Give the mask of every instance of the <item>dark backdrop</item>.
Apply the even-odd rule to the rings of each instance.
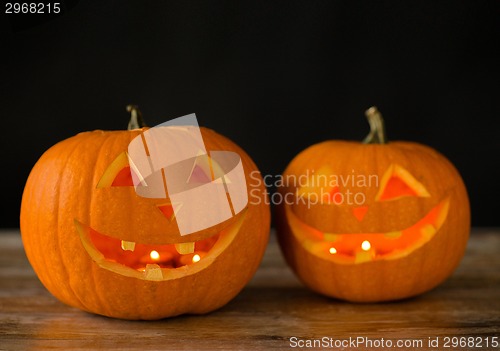
[[[419,141],[434,147],[451,159],[463,176],[471,198],[474,226],[498,226],[498,207],[493,200],[500,192],[500,153],[499,76],[500,1],[289,1],[87,1],[63,3],[66,13],[47,21],[41,17],[1,16],[1,88],[0,115],[2,126],[2,177],[1,226],[17,227],[22,190],[30,169],[43,152],[56,142],[85,130],[126,128],[128,117],[124,105],[134,102],[140,106],[149,125],[155,125],[168,119],[195,112],[201,125],[212,128],[229,137],[246,149],[264,173],[278,174],[298,152],[311,144],[332,138],[361,140],[369,129],[362,112],[371,105],[376,104],[385,116],[389,138]]]

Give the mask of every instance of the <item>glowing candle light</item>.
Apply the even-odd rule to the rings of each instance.
[[[172,252],[164,250],[151,250],[139,258],[137,262],[137,267],[143,267],[147,264],[155,263],[160,264],[162,268],[166,268],[173,265],[174,254]]]
[[[176,267],[185,266],[197,263],[198,262],[204,258],[207,253],[205,252],[200,250],[193,254],[183,255],[178,255],[180,256],[176,258]]]
[[[362,242],[361,246],[362,250],[366,251],[370,250],[371,246],[370,242],[367,240],[366,240]]]
[[[160,258],[160,254],[155,250],[152,250],[150,253],[150,258],[153,260],[158,260]]]
[[[337,250],[333,247],[332,246],[329,250],[330,254],[336,254],[337,252]]]

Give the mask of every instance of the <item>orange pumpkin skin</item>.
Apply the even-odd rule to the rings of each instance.
[[[279,242],[287,262],[305,285],[317,292],[327,296],[355,302],[375,302],[401,299],[417,295],[432,289],[447,278],[457,266],[465,250],[470,228],[470,212],[468,198],[462,179],[452,164],[443,156],[429,147],[409,142],[393,142],[378,145],[344,141],[327,141],[307,148],[294,158],[284,172],[283,179],[295,179],[309,171],[317,171],[326,165],[335,174],[352,174],[352,169],[361,174],[382,176],[389,166],[396,164],[405,169],[427,189],[429,196],[424,198],[413,196],[403,197],[390,201],[375,201],[380,188],[374,187],[363,188],[368,210],[361,221],[352,216],[354,206],[346,204],[319,204],[306,206],[302,203],[282,203],[277,206],[277,230]],[[347,242],[367,233],[388,233],[382,240],[391,241],[390,233],[396,231],[401,235],[407,235],[403,228],[411,228],[414,223],[421,223],[416,228],[421,230],[425,224],[418,221],[441,202],[449,204],[447,214],[435,233],[425,242],[421,241],[405,250],[388,252],[382,257],[373,256],[357,263],[348,259],[339,262],[334,256],[339,254],[336,250],[325,252],[329,246],[334,247],[341,236]],[[337,233],[332,242],[316,241],[308,241],[298,234],[297,224],[313,232],[318,236],[328,233]],[[287,194],[296,194],[300,185],[286,182],[279,190],[283,198]]]
[[[166,219],[155,207],[155,200],[138,197],[132,187],[119,187],[104,189],[96,189],[98,182],[108,166],[120,154],[127,150],[128,143],[146,129],[138,129],[130,131],[97,131],[81,133],[55,145],[44,153],[32,170],[27,181],[23,195],[20,220],[23,244],[29,261],[44,286],[62,302],[89,312],[116,318],[153,320],[183,314],[203,314],[221,307],[238,294],[255,273],[265,250],[269,235],[270,215],[264,185],[249,181],[249,175],[258,169],[247,154],[233,142],[211,130],[200,127],[207,151],[216,150],[235,151],[241,158],[249,191],[253,198],[260,197],[260,202],[249,200],[247,208],[229,220],[206,230],[181,237],[174,223],[166,224]],[[218,253],[191,266],[174,269],[177,271],[197,266],[202,268],[188,274],[178,273],[174,278],[157,281],[145,280],[119,274],[101,267],[89,256],[75,227],[75,219],[118,239],[152,244],[194,241],[208,237],[234,223],[239,222],[239,230],[221,244],[215,243]]]

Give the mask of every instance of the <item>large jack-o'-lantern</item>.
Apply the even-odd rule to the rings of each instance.
[[[223,150],[235,153],[240,156],[248,191],[254,200],[257,196],[262,201],[249,201],[245,208],[226,221],[188,235],[180,235],[174,207],[167,194],[164,198],[149,198],[138,195],[134,186],[134,174],[127,156],[127,147],[134,138],[143,136],[148,129],[137,123],[138,111],[131,107],[133,118],[128,131],[97,131],[81,133],[57,144],[44,153],[34,167],[26,183],[21,208],[21,233],[27,256],[39,278],[48,290],[61,301],[87,311],[113,317],[129,319],[157,319],[186,313],[197,314],[209,312],[224,305],[240,291],[256,271],[268,240],[270,216],[263,185],[248,181],[249,175],[258,170],[248,155],[233,142],[211,130],[199,128],[207,151]],[[209,168],[199,164],[193,167],[193,175],[214,182],[212,164]]]
[[[445,157],[429,147],[411,142],[386,142],[381,115],[374,107],[366,112],[372,129],[364,143],[344,141],[328,141],[309,147],[294,158],[283,174],[284,186],[279,188],[282,198],[287,198],[287,194],[293,194],[295,201],[285,201],[277,207],[277,220],[279,241],[286,260],[303,282],[312,289],[325,295],[351,301],[370,302],[400,299],[416,295],[435,287],[453,272],[464,253],[470,229],[470,212],[466,189],[457,171]]]

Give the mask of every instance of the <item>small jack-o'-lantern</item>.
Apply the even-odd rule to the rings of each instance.
[[[258,171],[249,156],[233,142],[209,129],[199,128],[207,152],[222,150],[235,153],[240,156],[248,192],[255,201],[249,201],[245,208],[227,220],[203,230],[180,236],[175,210],[166,190],[164,198],[140,197],[135,186],[137,174],[133,172],[127,152],[128,145],[138,136],[143,138],[147,128],[137,123],[138,111],[132,108],[132,118],[128,131],[97,131],[81,133],[57,144],[44,153],[34,167],[27,181],[23,195],[20,220],[22,237],[27,256],[39,278],[48,290],[61,301],[87,311],[112,317],[130,319],[157,319],[186,313],[195,314],[207,313],[224,305],[240,291],[256,271],[268,240],[270,215],[264,187],[249,181],[249,175]],[[192,176],[214,181],[213,166],[193,165]]]
[[[351,301],[370,302],[400,299],[416,295],[433,288],[449,276],[458,264],[464,252],[470,229],[470,212],[466,189],[457,171],[445,157],[429,147],[410,142],[386,142],[381,115],[374,107],[366,112],[372,129],[364,143],[344,141],[328,141],[309,147],[294,158],[283,174],[284,184],[279,190],[283,198],[292,193],[296,201],[286,201],[279,205],[277,211],[278,238],[287,262],[308,287],[325,295]]]

